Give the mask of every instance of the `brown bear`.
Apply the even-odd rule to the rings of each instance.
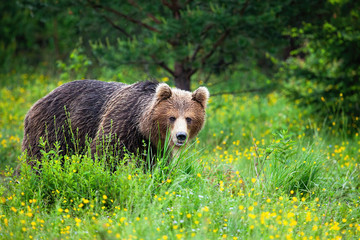
[[[200,87],[192,93],[174,88],[170,88],[167,84],[147,81],[139,82],[129,85],[123,83],[105,82],[94,80],[80,80],[67,83],[57,88],[34,104],[26,115],[24,122],[24,136],[22,148],[34,161],[28,160],[29,164],[33,166],[41,160],[41,151],[45,147],[39,145],[40,136],[46,142],[45,151],[53,148],[55,143],[58,142],[62,155],[84,151],[87,141],[91,144],[92,155],[102,150],[98,146],[102,142],[102,146],[117,145],[118,154],[122,155],[124,150],[137,154],[142,154],[146,148],[145,143],[149,143],[152,152],[156,153],[159,147],[163,147],[167,134],[169,135],[169,144],[172,149],[177,149],[184,145],[198,134],[205,122],[205,111],[209,95],[207,88]]]

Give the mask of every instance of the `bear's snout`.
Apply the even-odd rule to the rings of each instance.
[[[178,132],[176,135],[177,140],[181,142],[184,142],[185,141],[187,137],[187,133],[185,132]]]
[[[186,141],[188,136],[186,132],[180,131],[176,133],[175,136],[174,142],[176,146],[180,147],[181,146],[185,145]]]
[[[188,127],[185,118],[182,116],[181,116],[177,118],[173,126],[172,133],[172,138],[173,144],[179,147],[185,145],[187,141],[188,137]]]

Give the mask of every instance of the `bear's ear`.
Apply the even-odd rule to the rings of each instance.
[[[163,100],[170,98],[172,95],[172,91],[170,87],[166,84],[165,83],[161,83],[157,86],[156,91],[156,99],[160,101]]]
[[[199,102],[204,108],[206,108],[207,102],[209,98],[210,95],[208,89],[205,87],[200,87],[192,93],[192,100]]]

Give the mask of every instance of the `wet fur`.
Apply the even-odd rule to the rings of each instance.
[[[57,88],[46,96],[36,102],[31,108],[27,114],[24,121],[24,136],[22,146],[22,151],[27,150],[29,156],[38,159],[41,157],[41,149],[39,145],[39,138],[42,137],[48,142],[46,150],[53,148],[56,141],[60,142],[60,149],[64,155],[67,151],[67,149],[73,152],[76,148],[72,139],[72,131],[77,137],[78,146],[85,146],[86,137],[93,138],[95,137],[100,121],[105,109],[103,106],[108,100],[109,96],[117,89],[121,89],[126,84],[118,83],[105,83],[100,81],[90,80],[84,80],[67,83]],[[67,124],[70,115],[71,125],[71,130],[68,123]]]

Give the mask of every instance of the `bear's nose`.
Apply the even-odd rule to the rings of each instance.
[[[184,132],[180,132],[176,134],[176,138],[180,141],[185,141],[187,137],[187,134]]]

